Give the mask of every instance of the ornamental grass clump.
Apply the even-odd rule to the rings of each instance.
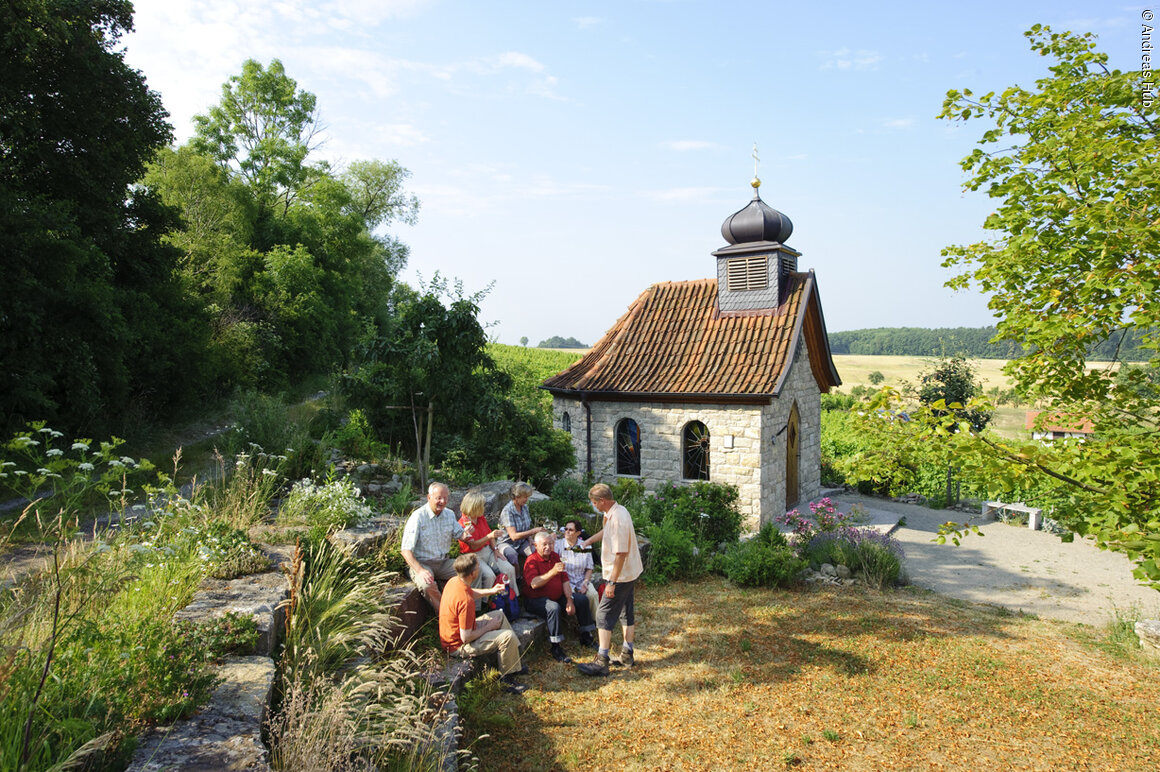
[[[292,592],[288,602],[286,642],[281,663],[282,697],[280,708],[269,720],[274,768],[281,770],[318,769],[440,769],[436,728],[439,723],[426,680],[419,676],[429,666],[409,650],[393,650],[397,626],[383,599],[394,576],[392,572],[369,570],[366,563],[353,561],[327,541],[302,545],[296,552],[292,568]]]

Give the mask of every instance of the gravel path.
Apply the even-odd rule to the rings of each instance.
[[[935,510],[852,493],[830,495],[844,513],[855,503],[863,505],[875,525],[894,525],[903,515],[907,523],[893,534],[906,548],[907,567],[913,584],[968,601],[990,604],[1055,619],[1101,626],[1113,619],[1118,610],[1126,616],[1160,619],[1160,592],[1137,583],[1131,573],[1131,562],[1121,554],[1102,550],[1089,541],[1077,539],[1067,544],[1052,534],[997,522],[983,523],[979,514]],[[979,526],[983,536],[968,534],[958,546],[933,542],[940,524],[948,520],[965,520]]]

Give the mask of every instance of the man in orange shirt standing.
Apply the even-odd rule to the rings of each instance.
[[[528,670],[521,662],[518,639],[502,611],[493,611],[476,618],[475,599],[497,594],[506,590],[501,582],[488,589],[474,589],[470,586],[479,574],[479,562],[475,553],[460,555],[454,562],[455,576],[448,580],[442,592],[439,610],[439,631],[441,643],[448,652],[465,657],[469,657],[498,652],[499,670],[506,692],[520,694],[527,688],[513,681],[513,676],[526,674]]]

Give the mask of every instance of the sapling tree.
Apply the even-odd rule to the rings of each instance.
[[[1085,440],[1050,443],[1004,440],[987,435],[953,412],[928,411],[911,415],[914,438],[949,438],[958,465],[997,493],[1048,484],[1054,519],[1107,548],[1125,552],[1135,563],[1134,575],[1160,589],[1160,394],[1143,386],[1160,367],[1160,303],[1154,302],[1160,284],[1160,172],[1156,150],[1159,119],[1157,102],[1144,102],[1140,73],[1111,69],[1091,34],[1057,33],[1037,24],[1026,33],[1033,51],[1050,59],[1049,74],[1029,88],[1015,86],[978,96],[966,89],[948,91],[940,117],[954,122],[987,121],[979,146],[962,161],[968,190],[984,190],[997,206],[984,223],[992,236],[975,244],[947,247],[944,265],[961,272],[947,284],[958,289],[975,286],[987,293],[998,321],[995,340],[1021,344],[1021,353],[1006,367],[1021,396],[1048,405],[1047,415],[1090,421],[1095,433]],[[1135,336],[1153,356],[1135,375],[1117,378],[1115,364],[1088,369],[1085,358],[1092,347]]]

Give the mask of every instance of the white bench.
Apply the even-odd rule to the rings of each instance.
[[[995,501],[983,502],[981,514],[984,520],[991,520],[996,519],[996,512],[1022,512],[1028,514],[1028,527],[1032,530],[1039,530],[1043,522],[1042,509],[1028,506],[1022,502],[1006,503]]]

